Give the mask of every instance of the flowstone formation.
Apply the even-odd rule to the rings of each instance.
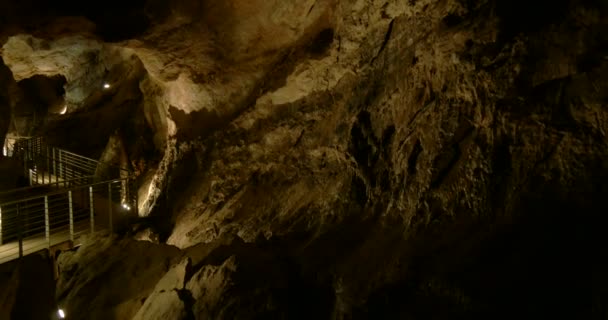
[[[606,317],[606,266],[601,263],[606,239],[599,230],[608,207],[604,199],[608,191],[608,22],[606,1],[437,1],[429,0],[387,1],[365,0],[172,2],[134,1],[122,13],[58,7],[46,14],[25,15],[23,20],[6,19],[1,55],[16,84],[11,92],[0,74],[0,108],[5,95],[10,100],[13,124],[20,114],[19,92],[33,92],[19,84],[38,75],[66,82],[55,99],[40,99],[41,121],[25,128],[79,152],[128,165],[138,175],[140,222],[119,235],[97,235],[76,252],[63,254],[57,301],[74,317],[86,319],[225,319],[274,318],[329,319],[391,318],[420,319],[546,317],[599,318]],[[65,114],[55,114],[57,100],[69,106]],[[24,11],[17,3],[5,9],[17,16]]]

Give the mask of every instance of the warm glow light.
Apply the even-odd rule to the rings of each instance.
[[[60,113],[62,115],[66,113],[67,111],[67,106],[66,104]]]
[[[14,142],[10,141],[12,140],[8,138],[6,138],[3,145],[2,152],[3,156],[12,156],[13,154]]]
[[[109,89],[111,87],[109,83],[104,83],[103,86],[104,89]]]
[[[127,203],[123,203],[122,206],[125,210],[130,211],[131,209],[131,208]]]
[[[58,309],[58,315],[60,319],[65,319],[65,314],[63,310],[62,309]]]
[[[143,215],[147,215],[151,209],[152,204],[151,201],[151,197],[152,199],[157,189],[154,184],[154,179],[153,179],[149,181],[148,190],[146,196],[139,202],[138,213],[140,216]]]

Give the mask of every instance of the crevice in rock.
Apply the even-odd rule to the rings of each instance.
[[[375,153],[375,148],[373,145],[373,134],[371,125],[370,114],[366,111],[361,111],[357,117],[357,121],[351,130],[351,152],[356,161],[365,168],[371,167],[373,163],[372,159]]]
[[[393,29],[393,27],[395,19],[392,19],[388,25],[388,29],[386,33],[383,41],[379,50],[376,54],[372,59],[370,63],[373,64],[384,50],[388,43],[391,37]]]
[[[363,208],[367,204],[368,200],[368,189],[367,185],[362,177],[354,176],[352,180],[351,198],[354,202],[360,204]]]
[[[182,157],[173,164],[167,173],[168,177],[152,211],[149,215],[149,221],[152,223],[154,230],[158,233],[159,241],[164,244],[170,236],[174,226],[174,222],[172,218],[171,212],[180,208],[175,206],[174,203],[178,196],[186,193],[192,182],[190,180],[194,174],[198,172],[198,165],[196,155],[192,152],[186,152]]]
[[[431,181],[431,188],[436,188],[441,185],[441,184],[450,172],[455,166],[461,158],[462,153],[458,145],[453,145],[449,147],[445,147],[443,152],[433,161],[433,165]]]
[[[450,13],[442,19],[442,22],[448,27],[454,27],[458,25],[464,21],[462,20],[464,20],[462,16],[452,13]]]
[[[407,168],[408,174],[412,176],[416,174],[417,168],[417,162],[419,157],[423,150],[420,140],[417,140],[408,158],[407,164]]]
[[[192,292],[184,288],[182,289],[174,289],[178,295],[179,299],[183,302],[186,314],[183,320],[195,320],[196,318],[194,314],[193,308],[195,304],[196,300],[193,297]]]
[[[312,41],[308,48],[308,49],[311,54],[312,58],[319,58],[323,56],[328,51],[332,44],[334,39],[334,30],[330,28],[326,28],[321,31]]]
[[[394,125],[389,125],[384,131],[382,137],[382,146],[384,153],[385,157],[388,157],[390,153],[390,147],[393,141],[394,135],[396,130]]]
[[[504,138],[496,142],[491,154],[492,172],[494,179],[490,186],[490,200],[491,204],[496,210],[496,216],[502,216],[505,210],[506,202],[510,194],[509,190],[512,184],[511,178],[510,178],[513,168],[512,156],[510,148],[513,142],[509,137],[504,137]]]
[[[169,106],[169,111],[171,118],[176,124],[178,128],[177,139],[181,142],[185,142],[194,140],[198,138],[205,137],[214,131],[219,129],[228,123],[229,119],[222,118],[216,111],[204,109],[187,113],[172,106]]]

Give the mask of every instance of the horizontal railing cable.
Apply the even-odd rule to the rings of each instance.
[[[113,230],[115,212],[119,210],[137,211],[137,194],[134,190],[134,180],[128,170],[109,165],[65,150],[46,146],[41,138],[14,141],[10,155],[22,161],[31,186],[0,192],[0,264],[43,249],[68,241],[74,245],[77,238],[84,234],[103,229]],[[104,178],[96,175],[100,169],[113,173],[115,177]]]

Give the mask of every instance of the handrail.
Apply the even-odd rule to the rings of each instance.
[[[94,232],[97,227],[113,229],[114,223],[113,211],[132,211],[137,216],[137,193],[134,187],[135,180],[129,170],[108,164],[44,144],[42,137],[13,142],[10,155],[23,161],[25,172],[31,183],[38,183],[41,177],[42,184],[0,192],[4,200],[0,200],[0,264],[67,241],[75,245],[75,239],[85,232]],[[109,178],[103,178],[98,175],[99,169],[111,168]],[[51,186],[63,186],[58,190],[45,190],[41,188]],[[36,195],[30,193],[37,190],[46,191]]]
[[[119,178],[115,179],[107,180],[106,181],[83,185],[73,186],[75,187],[67,188],[62,190],[45,193],[41,195],[33,196],[29,198],[22,198],[18,200],[13,200],[9,202],[0,202],[0,207],[15,204],[22,202],[30,201],[50,196],[58,195],[67,193],[67,192],[90,187],[94,187],[100,185],[109,184],[119,182],[126,181],[130,178]]]
[[[97,160],[95,160],[78,154],[74,153],[73,152],[58,148],[55,149],[61,150],[65,153],[69,154],[78,158],[84,159],[87,160],[91,160],[96,162],[100,162]]]
[[[51,184],[52,176],[64,180],[69,180],[74,177],[96,176],[101,173],[114,172],[118,172],[121,177],[133,175],[130,170],[116,165],[103,162],[80,155],[73,152],[47,145],[41,137],[16,140],[10,145],[11,149],[8,153],[15,157],[23,159],[24,167],[32,164],[27,161],[32,161],[34,165],[33,172],[26,171],[25,174],[32,177],[32,183]]]
[[[86,157],[64,149],[58,148],[53,148],[60,151],[65,154],[68,154],[77,158],[84,160],[88,162],[93,162],[97,164],[99,167],[99,165],[104,166],[111,168],[117,169],[121,171],[125,171],[129,173],[130,175],[130,170],[114,165],[106,163],[93,159]],[[69,162],[69,159],[65,160]]]
[[[48,188],[50,186],[54,185],[69,184],[72,182],[79,181],[87,179],[93,179],[96,177],[94,176],[84,176],[86,177],[75,178],[66,180],[62,180],[55,182],[47,184],[40,184],[32,186],[18,188],[2,191],[0,191],[0,196],[1,196],[13,193],[22,192],[26,192],[32,190],[44,188]]]

